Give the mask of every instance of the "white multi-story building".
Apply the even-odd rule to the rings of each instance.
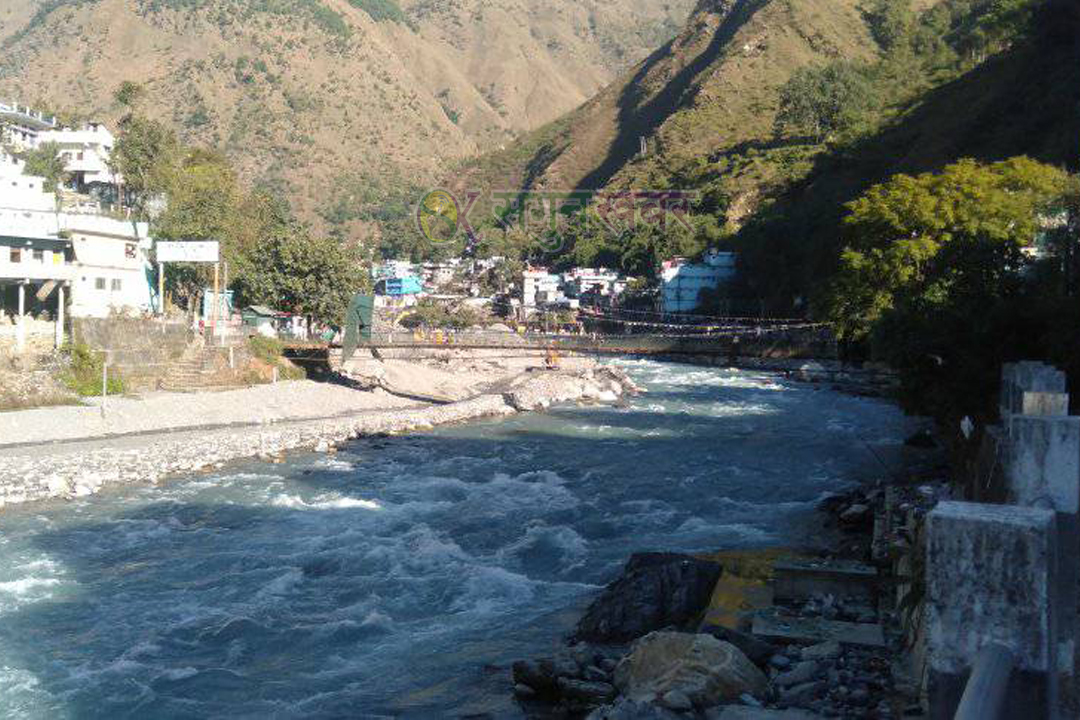
[[[8,145],[19,151],[35,149],[40,143],[39,137],[42,132],[56,129],[58,126],[56,118],[20,105],[13,102],[9,103],[0,101],[0,144]]]
[[[397,259],[399,260],[386,260],[376,267],[374,271],[374,278],[377,280],[383,279],[402,278],[416,276],[416,268],[413,262]]]
[[[96,210],[102,202],[112,204],[118,202],[123,178],[109,167],[109,163],[115,143],[115,136],[100,122],[90,122],[74,128],[61,127],[55,118],[14,103],[0,103],[0,144],[9,146],[17,152],[34,150],[48,143],[55,144],[69,176],[63,188],[92,198],[65,197],[64,205]]]
[[[620,295],[625,289],[626,285],[625,281],[617,271],[604,268],[576,268],[564,274],[565,291],[568,296],[579,299],[586,294],[597,294],[603,297],[611,297]]]
[[[54,193],[44,192],[44,178],[22,175],[23,165],[4,154],[0,154],[0,210],[0,335],[14,335],[17,347],[22,348],[26,340],[26,316],[47,312],[55,321],[56,343],[62,342],[65,315],[69,312],[74,317],[105,317],[114,312],[133,313],[151,310],[151,288],[148,255],[151,243],[146,224],[94,214],[57,212]]]
[[[559,275],[552,274],[545,268],[529,268],[523,272],[522,304],[526,307],[534,307],[540,304],[558,302],[565,299],[561,289],[561,279]]]
[[[661,277],[661,310],[666,313],[691,312],[699,306],[701,291],[705,289],[717,289],[721,284],[736,278],[736,254],[731,252],[710,251],[705,255],[703,263],[689,263],[682,257],[663,262]]]
[[[40,132],[37,139],[38,144],[53,143],[57,145],[59,154],[64,161],[66,171],[72,176],[68,187],[79,192],[93,194],[100,197],[107,196],[110,201],[114,199],[116,191],[123,179],[108,166],[115,141],[113,134],[101,123],[91,122],[77,128],[52,129]]]

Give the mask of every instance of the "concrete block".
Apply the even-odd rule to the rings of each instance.
[[[877,568],[853,561],[785,558],[775,561],[773,582],[774,598],[782,600],[797,600],[806,599],[816,593],[833,595],[841,599],[847,596],[854,596],[866,599],[871,598],[877,578]]]
[[[1021,391],[1019,395],[1018,405],[1016,412],[1022,415],[1063,416],[1068,415],[1069,397],[1067,393]]]
[[[836,641],[842,644],[870,647],[885,647],[885,641],[881,625],[827,620],[819,618],[807,618],[782,615],[773,610],[768,610],[755,615],[752,627],[753,634],[767,640],[788,643],[816,644],[827,641]]]
[[[1076,514],[1080,509],[1080,417],[1055,417],[1012,415],[1007,420],[1007,445],[1004,455],[1004,469],[1008,500],[1016,504],[1028,506],[1046,503],[1058,512]]]
[[[1008,499],[1017,505],[1050,507],[1057,512],[1057,562],[1055,600],[1059,605],[1058,620],[1058,665],[1061,672],[1071,675],[1074,671],[1075,642],[1077,631],[1078,579],[1077,554],[1080,550],[1080,521],[1077,514],[1080,509],[1080,417],[1039,417],[1015,415],[1008,418],[1008,432],[1004,462],[1004,473]]]
[[[1050,717],[1057,704],[1057,602],[1056,516],[1052,509],[954,502],[941,502],[927,517],[926,617],[931,678],[931,717],[952,717],[972,661],[985,644],[997,642],[1012,650],[1018,662],[1015,677],[1024,681],[1008,693],[1014,714],[1007,712],[1002,717]]]
[[[1055,411],[1047,414],[1065,414],[1067,410],[1066,377],[1064,373],[1044,363],[1032,361],[1023,361],[1015,363],[1005,363],[1002,367],[1002,380],[999,401],[999,411],[1003,419],[1012,414],[1020,414],[1025,412],[1025,405],[1032,410],[1042,409]],[[1059,412],[1062,400],[1060,396],[1064,396],[1065,412]],[[1031,397],[1025,399],[1025,393],[1032,393]],[[1049,395],[1058,397],[1038,397]]]

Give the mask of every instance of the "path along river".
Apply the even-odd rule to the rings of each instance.
[[[441,429],[422,435],[356,441],[336,455],[298,454],[279,465],[247,460],[219,471],[81,499],[6,509],[0,516],[0,718],[229,718],[454,717],[472,712],[516,718],[508,687],[508,661],[548,651],[573,624],[576,613],[636,550],[812,545],[824,541],[812,508],[825,494],[883,474],[898,454],[906,423],[897,409],[882,401],[856,398],[762,374],[624,359],[618,363],[650,391],[624,408],[578,407]]]

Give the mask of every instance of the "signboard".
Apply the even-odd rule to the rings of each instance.
[[[190,262],[215,263],[219,261],[219,241],[196,241],[192,242],[156,242],[156,258],[158,262]]]

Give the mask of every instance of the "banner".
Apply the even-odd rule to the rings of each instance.
[[[219,261],[220,250],[218,241],[196,241],[192,242],[156,242],[156,258],[158,262],[180,262],[215,263]]]

